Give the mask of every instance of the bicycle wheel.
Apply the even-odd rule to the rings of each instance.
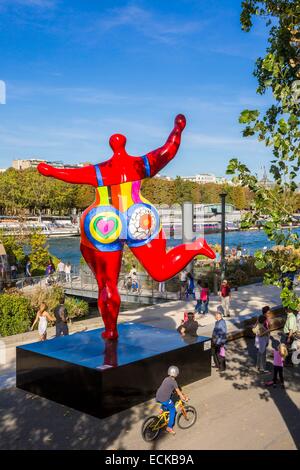
[[[185,406],[185,414],[181,411],[178,413],[177,418],[177,423],[178,427],[182,429],[186,429],[190,427],[195,423],[197,418],[197,414],[196,409],[192,406]]]
[[[157,425],[159,420],[160,419],[156,416],[151,416],[145,420],[142,426],[141,432],[143,437],[144,441],[149,442],[150,442],[156,439],[159,433],[160,429]]]

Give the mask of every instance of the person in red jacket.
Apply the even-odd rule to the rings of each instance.
[[[58,169],[44,163],[38,164],[38,171],[45,176],[52,177],[71,183],[93,185],[96,189],[96,201],[84,211],[81,218],[81,253],[96,277],[99,289],[98,304],[105,326],[102,336],[108,339],[116,339],[118,335],[116,327],[120,304],[120,298],[117,287],[118,278],[121,265],[122,251],[125,242],[150,275],[158,282],[165,281],[178,273],[197,255],[202,254],[214,260],[215,255],[202,237],[191,243],[178,246],[167,252],[165,235],[161,227],[158,213],[154,206],[141,195],[140,188],[143,179],[154,176],[174,158],[180,145],[181,135],[186,123],[184,115],[178,115],[175,119],[174,128],[163,146],[142,156],[131,156],[125,151],[126,137],[120,134],[111,135],[109,142],[114,154],[111,158],[99,164],[73,169]]]

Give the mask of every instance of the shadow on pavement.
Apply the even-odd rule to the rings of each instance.
[[[282,389],[280,385],[275,388],[266,386],[266,382],[272,380],[273,370],[272,341],[269,344],[268,354],[271,358],[267,363],[267,368],[270,374],[260,374],[255,370],[256,358],[256,349],[254,345],[254,339],[241,339],[230,344],[232,358],[227,366],[226,371],[221,374],[224,379],[232,382],[232,386],[236,389],[241,391],[241,393],[251,388],[255,388],[258,390],[260,399],[267,401],[272,400],[282,417],[297,449],[300,450],[300,429],[299,422],[300,415],[298,406],[293,402],[288,393],[289,391],[296,392],[300,392],[300,366],[288,367],[284,367],[285,389]]]
[[[137,407],[101,420],[34,395],[14,388],[0,391],[0,449],[39,449],[43,450],[50,449],[83,449],[109,449],[114,450],[112,446],[114,442],[118,442],[116,451],[123,449],[123,438],[132,427],[144,417],[144,410]]]

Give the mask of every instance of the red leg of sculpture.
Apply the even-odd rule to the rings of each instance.
[[[145,245],[137,248],[131,248],[131,250],[136,257],[148,272],[155,280],[160,282],[169,279],[174,276],[179,272],[197,255],[201,254],[213,259],[215,258],[215,254],[208,245],[204,239],[200,238],[189,244],[183,244],[174,248],[167,252],[166,249],[166,240],[163,231],[161,231],[158,237]]]
[[[103,320],[105,326],[105,330],[102,334],[103,337],[107,339],[116,339],[118,336],[116,325],[120,306],[120,297],[117,286],[118,282],[118,278],[120,270],[122,257],[122,251],[101,252],[87,247],[85,245],[81,245],[81,251],[84,258],[94,274],[98,284],[99,293],[98,298],[98,308]]]

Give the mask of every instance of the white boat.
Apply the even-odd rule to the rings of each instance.
[[[13,234],[15,235],[23,233],[24,234],[28,233],[34,230],[41,230],[41,233],[48,237],[64,237],[79,236],[80,233],[78,224],[74,224],[69,220],[58,220],[54,219],[50,221],[43,221],[27,220],[26,222],[22,222],[8,218],[0,218],[0,231],[2,231],[6,234]]]

